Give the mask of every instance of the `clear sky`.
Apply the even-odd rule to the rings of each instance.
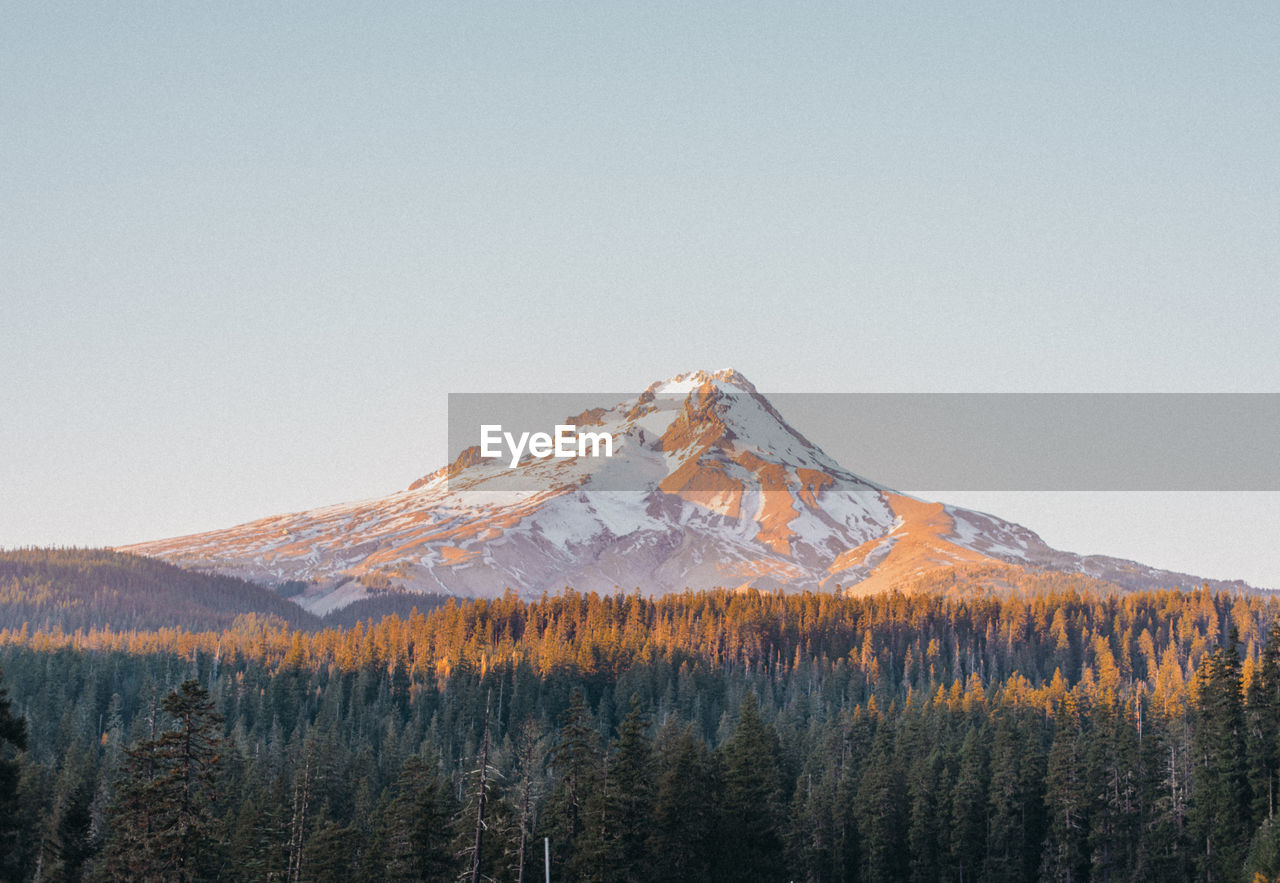
[[[400,489],[442,459],[448,391],[632,390],[685,369],[736,366],[763,391],[1280,391],[1280,5],[1163,3],[467,3],[463,4],[7,3],[0,56],[0,544],[122,544]],[[959,499],[1026,523],[1055,545],[1280,587],[1280,502],[1275,495],[1012,495]]]

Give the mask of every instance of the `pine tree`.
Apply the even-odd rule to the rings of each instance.
[[[600,797],[600,788],[603,777],[598,736],[593,726],[584,695],[580,688],[575,688],[571,694],[569,705],[562,716],[558,740],[551,753],[550,763],[554,784],[545,812],[546,822],[545,831],[551,842],[553,875],[562,874],[567,870],[575,875],[593,870],[586,856],[587,834],[599,834],[601,820],[592,812],[592,802]]]
[[[415,755],[405,761],[392,788],[393,796],[381,814],[380,841],[371,852],[371,864],[375,862],[387,881],[408,881],[432,879],[452,879],[458,868],[451,849],[451,819],[454,807],[449,782],[437,773],[431,760]]]
[[[1280,823],[1270,817],[1263,822],[1253,836],[1245,861],[1242,879],[1267,883],[1280,879]]]
[[[23,851],[19,848],[28,828],[28,821],[23,814],[19,792],[19,763],[13,755],[27,748],[27,724],[25,718],[13,715],[7,689],[0,685],[0,879],[20,879],[22,875],[21,860]]]
[[[1140,756],[1136,729],[1119,707],[1100,705],[1093,709],[1089,745],[1086,757],[1091,798],[1089,841],[1092,865],[1091,879],[1105,881],[1130,877],[1136,868],[1142,830],[1139,784]]]
[[[1232,881],[1240,875],[1249,835],[1246,824],[1250,814],[1250,791],[1246,775],[1244,725],[1241,690],[1241,669],[1234,626],[1228,642],[1213,651],[1199,670],[1193,746],[1195,762],[1189,824],[1196,842],[1195,861],[1198,876],[1207,881]]]
[[[359,879],[364,848],[364,841],[359,830],[353,827],[342,825],[328,818],[321,821],[307,842],[302,863],[307,875],[304,879],[331,881],[335,883],[350,883]]]
[[[908,792],[903,788],[903,772],[895,756],[896,746],[890,722],[882,721],[878,726],[870,757],[863,773],[857,799],[858,826],[865,867],[865,878],[869,881],[888,881],[901,880],[907,875],[908,863],[906,836],[908,830],[907,803]]]
[[[907,836],[910,859],[910,879],[916,883],[928,883],[941,879],[943,875],[939,833],[949,827],[950,819],[944,821],[940,814],[941,806],[945,806],[945,799],[939,800],[946,793],[942,787],[942,756],[938,748],[918,758],[911,764],[907,779],[907,792],[910,799],[910,821]]]
[[[216,713],[207,691],[195,680],[187,680],[165,698],[161,708],[172,720],[172,728],[129,749],[116,803],[110,814],[111,833],[100,870],[107,876],[145,881],[194,881],[211,877],[217,863],[216,837],[217,821],[213,813],[216,779],[222,759],[222,718]]]
[[[987,829],[986,879],[1016,881],[1033,877],[1039,865],[1042,830],[1043,799],[1042,786],[1044,775],[1042,756],[1036,734],[1018,720],[1012,711],[1004,710],[997,718],[992,746],[988,797],[990,812]]]
[[[986,849],[988,799],[987,792],[987,760],[983,740],[977,727],[972,725],[967,732],[960,752],[957,775],[952,794],[952,847],[951,864],[960,883],[978,879],[982,872]]]
[[[516,810],[516,818],[518,842],[515,863],[517,870],[517,880],[522,882],[531,863],[532,857],[536,812],[541,793],[546,738],[534,718],[527,718],[520,727],[517,737],[516,760],[518,775],[507,798]]]
[[[749,693],[740,708],[738,724],[730,738],[722,748],[723,794],[720,804],[718,844],[718,878],[728,881],[774,879],[783,875],[783,843],[781,837],[781,777],[777,733],[762,720],[755,695]]]
[[[1255,825],[1275,817],[1278,803],[1277,788],[1277,777],[1280,772],[1280,620],[1276,620],[1269,629],[1267,642],[1247,687],[1246,723],[1247,727],[1246,742],[1248,757],[1249,778],[1253,788],[1252,816]]]
[[[1049,754],[1044,801],[1047,818],[1047,830],[1043,850],[1041,878],[1062,883],[1077,883],[1088,879],[1090,860],[1088,841],[1090,803],[1085,756],[1084,736],[1078,728],[1078,723],[1063,715]]]
[[[705,746],[694,736],[689,727],[683,727],[672,722],[662,732],[659,738],[652,827],[648,848],[654,860],[652,879],[670,880],[674,883],[696,883],[708,878],[712,835],[714,782]]]
[[[1151,879],[1188,879],[1192,875],[1186,830],[1187,802],[1191,763],[1189,738],[1185,716],[1180,714],[1176,719],[1170,719],[1154,708],[1149,727],[1145,727],[1140,746],[1140,760],[1143,777],[1142,798],[1144,809],[1144,824],[1140,843],[1139,868]]]
[[[806,746],[804,766],[797,781],[791,805],[788,851],[788,867],[797,875],[802,872],[811,880],[833,880],[842,876],[846,837],[841,835],[847,806],[841,780],[849,767],[843,728],[837,725],[812,726],[811,747]]]
[[[97,777],[91,752],[81,744],[68,750],[60,772],[47,825],[43,854],[43,877],[53,881],[71,881],[80,880],[86,863],[96,852],[98,846],[92,832],[92,807],[97,785]]]
[[[502,791],[501,784],[502,774],[494,763],[494,752],[491,743],[490,715],[486,704],[485,723],[479,751],[474,757],[473,765],[464,771],[463,782],[464,800],[453,821],[455,835],[453,850],[456,861],[462,869],[460,880],[474,882],[515,879],[518,874],[519,837],[518,822]]]
[[[649,721],[636,694],[631,699],[631,709],[619,725],[614,750],[609,768],[609,787],[605,810],[605,829],[607,833],[603,859],[609,878],[621,881],[641,881],[650,879],[652,863],[646,845],[654,807],[652,747],[646,733]]]

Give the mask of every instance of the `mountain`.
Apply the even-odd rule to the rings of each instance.
[[[504,458],[484,459],[476,447],[462,451],[453,463],[388,496],[263,519],[223,530],[129,546],[121,550],[266,584],[296,585],[293,600],[319,615],[371,598],[408,592],[494,597],[508,589],[530,596],[565,587],[602,591],[639,589],[648,595],[716,586],[876,592],[943,569],[981,569],[985,572],[1045,570],[1079,574],[1128,588],[1190,586],[1203,580],[1105,556],[1081,556],[1052,549],[1031,530],[990,515],[899,493],[849,471],[799,434],[739,372],[727,371],[687,373],[653,384],[635,400],[594,408],[565,422],[610,436],[615,448],[613,457],[534,458],[527,454],[512,468]],[[1246,588],[1240,583],[1218,583],[1221,588]]]

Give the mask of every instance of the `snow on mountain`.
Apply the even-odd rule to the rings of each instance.
[[[230,574],[266,583],[305,581],[310,586],[294,600],[320,614],[388,589],[492,597],[509,588],[527,596],[563,588],[604,591],[639,589],[646,594],[715,587],[880,591],[941,567],[998,564],[1079,572],[1131,586],[1188,584],[1192,578],[1098,556],[1087,558],[1053,550],[1030,530],[986,514],[917,499],[892,491],[846,470],[796,431],[741,374],[727,371],[686,373],[652,385],[637,399],[591,410],[566,421],[611,436],[615,450],[612,458],[524,459],[512,470],[503,459],[483,459],[475,447],[462,452],[453,463],[386,497],[267,518],[224,530],[134,545],[123,550],[153,556],[187,567]]]

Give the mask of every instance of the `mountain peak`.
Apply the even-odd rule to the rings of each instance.
[[[746,377],[732,367],[714,371],[698,370],[679,374],[665,380],[656,381],[647,388],[646,393],[674,395],[695,391],[709,384],[717,388],[754,394],[758,391]]]

